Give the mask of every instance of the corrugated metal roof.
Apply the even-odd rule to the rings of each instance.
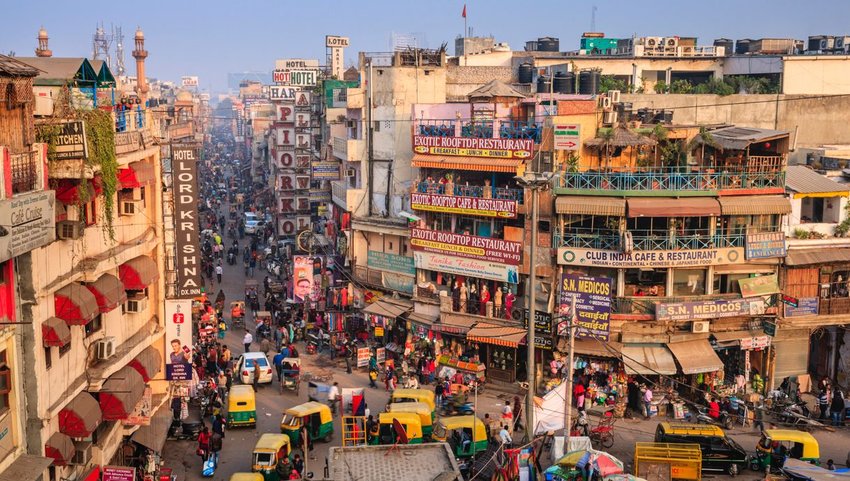
[[[720,197],[718,200],[721,206],[721,212],[725,215],[748,215],[771,214],[789,214],[791,211],[790,201],[785,196],[746,196]]]
[[[786,190],[798,193],[849,192],[850,190],[850,185],[838,183],[824,176],[805,166],[788,166],[786,173]]]
[[[64,85],[78,81],[86,83],[91,83],[97,80],[97,73],[92,67],[86,58],[37,57],[16,57],[17,60],[36,68],[41,71],[38,76],[34,79],[34,85],[55,86],[59,86]]]
[[[38,69],[31,66],[14,58],[0,54],[0,74],[16,77],[20,76],[27,77],[36,77],[39,73]]]
[[[785,259],[785,264],[789,266],[809,265],[814,264],[844,262],[850,262],[850,249],[844,248],[833,248],[829,249],[795,249],[789,250]]]
[[[504,97],[523,98],[526,96],[519,92],[509,85],[497,79],[494,79],[468,94],[468,98],[485,98]]]
[[[560,196],[556,198],[556,212],[560,214],[601,215],[619,217],[624,216],[626,211],[626,200],[622,198],[585,196]]]
[[[753,143],[763,142],[778,138],[787,137],[790,133],[783,131],[746,127],[738,127],[732,126],[709,131],[708,132],[719,147],[725,150],[743,150]],[[696,141],[701,143],[701,138],[697,136]]]

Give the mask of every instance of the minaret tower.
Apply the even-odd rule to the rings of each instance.
[[[133,56],[136,60],[136,64],[137,86],[136,90],[142,105],[144,109],[146,99],[146,95],[149,89],[146,81],[145,72],[145,60],[148,54],[144,46],[144,35],[142,29],[138,27],[135,36],[135,48],[132,53]]]
[[[47,31],[42,27],[41,27],[38,33],[38,46],[35,52],[38,57],[52,57],[52,52],[48,46],[48,41],[49,39]]]

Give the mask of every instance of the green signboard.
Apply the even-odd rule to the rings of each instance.
[[[367,266],[375,269],[409,275],[415,275],[414,258],[370,250],[368,251]]]

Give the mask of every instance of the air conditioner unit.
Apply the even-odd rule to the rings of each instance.
[[[820,40],[820,50],[822,51],[829,50],[833,48],[834,42],[835,39],[831,37],[827,37]]]
[[[679,39],[676,37],[668,37],[664,39],[664,47],[667,49],[674,49],[678,47]]]
[[[603,124],[614,124],[618,121],[618,116],[616,111],[609,111],[607,112],[603,112]]]
[[[74,441],[75,448],[75,452],[71,460],[70,464],[75,465],[87,465],[91,462],[92,442],[88,441]]]
[[[652,50],[663,46],[663,37],[645,37],[644,45],[647,49]]]
[[[115,337],[106,337],[99,340],[95,343],[95,356],[97,360],[103,360],[107,359],[111,357],[115,354]]]
[[[610,97],[611,101],[613,104],[620,103],[621,101],[620,96],[621,98],[621,91],[617,90],[612,90],[608,91],[608,97]]]
[[[612,101],[610,97],[605,96],[601,98],[602,102],[602,106],[603,110],[608,111],[612,109]]]
[[[709,333],[709,321],[692,321],[692,333]]]
[[[143,207],[141,201],[137,200],[122,200],[120,202],[119,215],[125,216],[129,216],[133,215],[142,211]]]
[[[345,176],[348,177],[355,177],[356,175],[356,170],[353,168],[349,168],[345,170]]]
[[[128,299],[125,304],[125,312],[132,313],[140,313],[144,312],[147,308],[148,302],[148,298],[143,296],[144,297],[137,297]]]
[[[58,239],[63,240],[69,240],[80,239],[83,235],[85,226],[82,221],[70,220],[56,222],[56,234]]]

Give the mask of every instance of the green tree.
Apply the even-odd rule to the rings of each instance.
[[[612,90],[627,91],[628,87],[626,81],[618,79],[612,75],[602,75],[600,79],[600,84],[599,89],[600,93],[604,93]]]

